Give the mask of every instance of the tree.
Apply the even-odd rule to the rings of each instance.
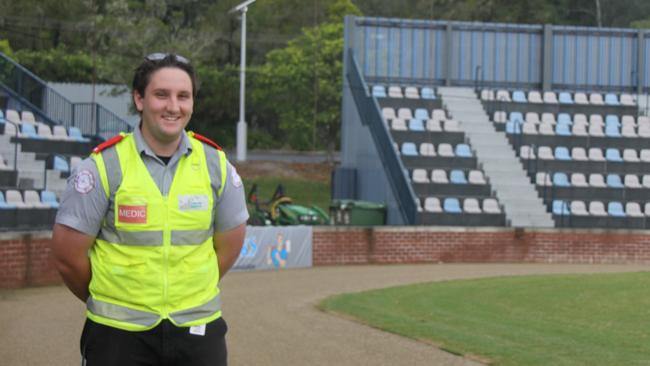
[[[345,14],[360,15],[360,11],[348,0],[337,0],[328,9],[327,22],[315,27],[305,28],[302,35],[288,43],[287,47],[269,52],[266,63],[259,68],[258,83],[254,86],[253,100],[267,116],[278,116],[281,138],[287,145],[301,150],[326,148],[332,153],[339,139],[340,125],[340,111],[342,87],[343,19]]]

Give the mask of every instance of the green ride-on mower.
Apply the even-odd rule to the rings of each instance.
[[[279,225],[283,226],[290,225],[325,225],[329,224],[329,218],[325,211],[317,206],[306,207],[301,205],[293,204],[292,199],[284,194],[284,187],[279,183],[272,197],[269,201],[265,202],[260,201],[257,195],[257,184],[253,184],[247,198],[247,202],[255,207],[251,213],[248,224],[261,226],[266,225]]]

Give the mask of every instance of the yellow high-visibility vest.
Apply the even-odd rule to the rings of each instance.
[[[92,267],[92,278],[89,286],[90,296],[87,302],[87,316],[95,322],[129,331],[140,331],[153,328],[163,319],[168,319],[177,326],[190,326],[204,324],[221,317],[218,262],[213,244],[213,194],[203,145],[190,131],[191,153],[180,158],[167,196],[162,195],[141,158],[133,134],[122,134],[112,148],[95,151],[92,155],[99,172],[101,183],[109,198],[109,212],[89,253]],[[221,195],[225,184],[226,170],[226,155],[220,149],[221,186],[217,196]]]

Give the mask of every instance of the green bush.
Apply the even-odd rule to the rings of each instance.
[[[23,66],[44,80],[62,82],[75,82],[88,83],[93,81],[93,60],[91,55],[77,51],[78,52],[71,52],[61,47],[52,49],[36,51],[25,49],[15,51],[15,60]],[[103,67],[101,60],[98,56],[95,61],[95,66],[98,71]],[[102,79],[98,76],[103,73],[96,71],[96,82],[109,82],[109,80]]]

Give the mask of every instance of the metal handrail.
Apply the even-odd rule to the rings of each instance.
[[[12,89],[0,80],[0,88],[21,104],[28,107],[28,109],[34,111],[35,115],[39,117],[44,121],[51,125],[58,124],[58,123],[45,114],[36,106],[17,93]]]
[[[26,106],[46,122],[52,125],[59,124],[68,127],[79,127],[82,133],[92,135],[110,136],[122,131],[129,131],[133,128],[124,120],[98,103],[74,103],[47,85],[47,83],[19,64],[0,52],[0,86],[22,105]],[[94,113],[83,119],[84,112],[89,108]]]
[[[415,203],[416,195],[405,173],[405,169],[402,161],[397,155],[395,151],[392,138],[384,123],[377,100],[369,94],[368,88],[351,49],[347,61],[347,72],[346,76],[361,119],[362,123],[368,126],[381,160],[386,170],[386,174],[391,185],[399,208],[406,223],[412,225],[416,223],[417,208]]]

